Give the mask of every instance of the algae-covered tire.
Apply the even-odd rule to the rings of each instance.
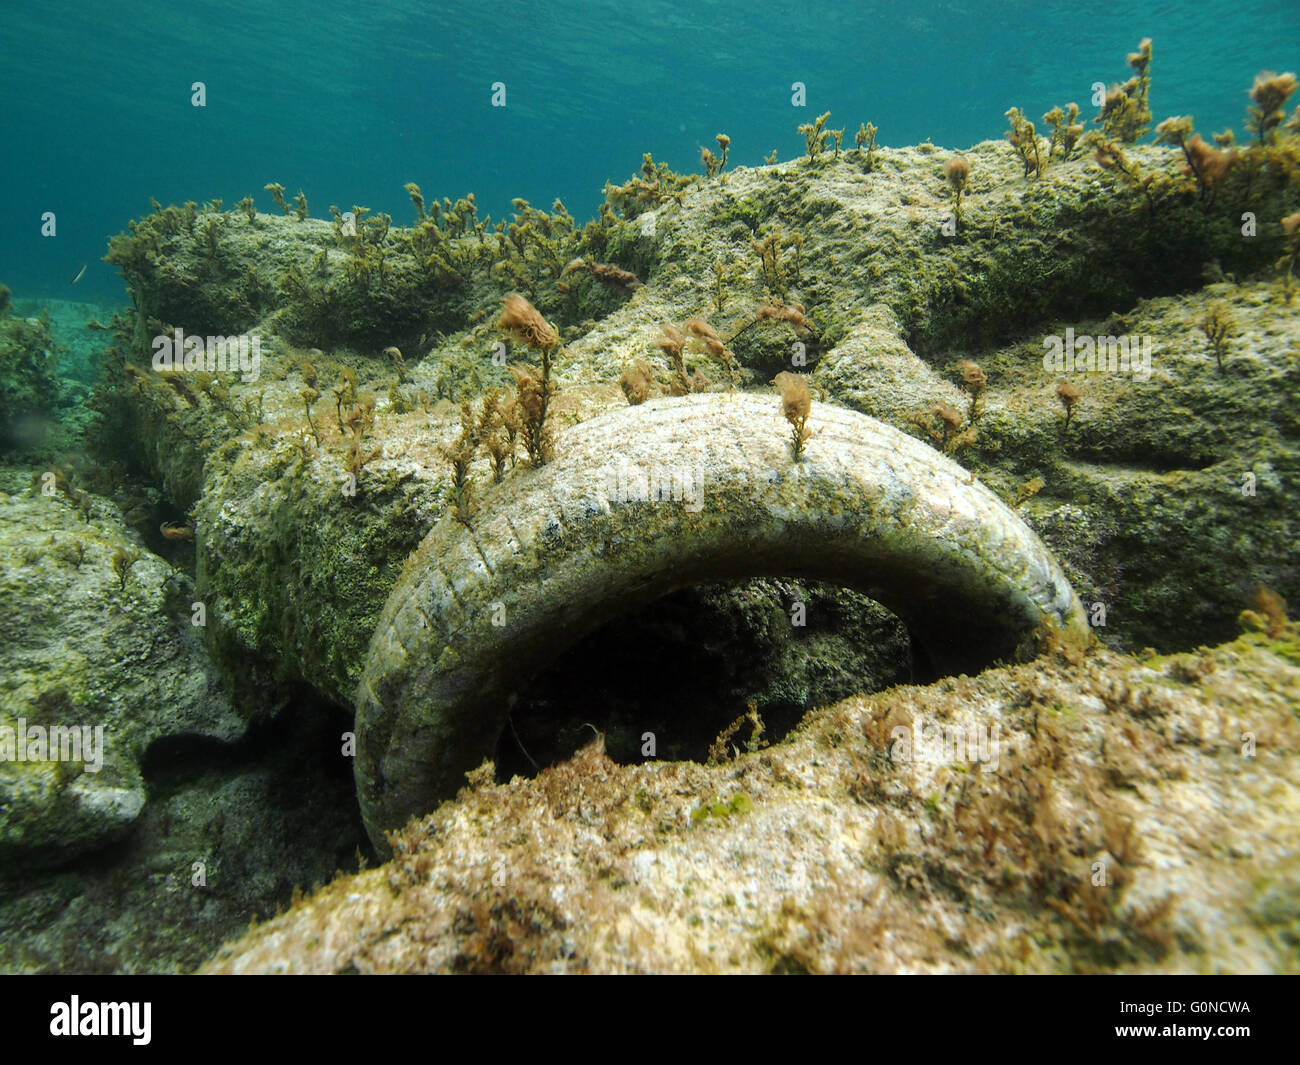
[[[388,853],[384,834],[455,794],[469,771],[490,757],[520,688],[583,636],[608,620],[688,584],[763,576],[786,576],[833,582],[868,594],[901,616],[938,669],[969,672],[1010,656],[1045,619],[1081,636],[1088,631],[1080,603],[1053,557],[1021,519],[968,472],[932,448],[864,414],[815,404],[808,425],[813,435],[796,463],[777,397],[731,393],[657,399],[596,417],[560,434],[551,464],[512,472],[501,485],[484,488],[469,529],[449,514],[432,530],[409,560],[380,617],[357,695],[357,788],[366,827],[380,853]]]

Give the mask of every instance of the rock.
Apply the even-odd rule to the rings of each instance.
[[[203,970],[210,973],[451,972],[1082,972],[1153,973],[1294,971],[1300,818],[1300,646],[1294,625],[1276,641],[1254,634],[1213,649],[1143,661],[1101,650],[1086,657],[1052,654],[1026,665],[856,697],[811,713],[789,741],[713,765],[656,762],[616,767],[594,742],[571,761],[529,779],[493,786],[480,775],[457,798],[394,836],[395,858],[380,869],[341,878],[223,950]]]
[[[243,734],[244,725],[225,700],[190,619],[192,592],[187,580],[145,549],[124,529],[114,504],[83,492],[83,518],[64,493],[42,494],[41,469],[9,469],[2,474],[10,497],[0,514],[4,567],[0,597],[0,676],[4,676],[0,710],[0,850],[4,862],[37,865],[60,863],[122,837],[137,819],[147,799],[139,765],[151,744],[166,737],[198,735],[229,743]],[[113,569],[117,553],[136,558],[123,579]],[[67,730],[43,752],[32,744],[53,736],[55,729]],[[17,740],[21,722],[26,742]]]

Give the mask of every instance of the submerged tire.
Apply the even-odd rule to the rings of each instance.
[[[1019,517],[964,469],[928,446],[873,418],[834,406],[815,404],[808,425],[813,435],[800,462],[791,459],[790,428],[775,397],[733,393],[659,399],[600,415],[559,435],[553,462],[535,471],[520,467],[499,486],[483,487],[471,531],[447,515],[410,558],[379,619],[357,695],[357,790],[367,830],[381,854],[389,851],[383,834],[457,793],[467,773],[491,756],[516,695],[528,681],[595,627],[688,584],[764,576],[799,577],[851,586],[885,605],[904,620],[939,669],[968,673],[1010,656],[1046,619],[1081,636],[1088,631],[1081,606],[1055,559]]]

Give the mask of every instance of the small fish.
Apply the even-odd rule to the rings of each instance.
[[[74,285],[79,282],[84,275],[88,267],[88,263],[82,266],[78,272],[72,279],[70,283]]]
[[[192,527],[181,526],[171,523],[163,523],[160,527],[160,533],[166,539],[172,541],[193,541],[195,533]]]

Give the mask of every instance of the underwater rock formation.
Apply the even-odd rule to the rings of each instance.
[[[7,286],[0,285],[0,453],[18,446],[28,446],[40,440],[44,426],[61,396],[49,316],[23,317],[13,314],[11,298]]]
[[[227,743],[242,736],[245,727],[226,700],[192,621],[186,580],[126,531],[114,503],[72,488],[53,471],[9,468],[0,483],[0,550],[9,561],[0,579],[0,674],[5,679],[0,708],[0,864],[21,869],[61,863],[122,837],[140,814],[147,796],[140,766],[150,746],[168,738],[193,735]]]
[[[357,849],[366,847],[350,776],[339,763],[320,755],[335,748],[340,722],[328,707],[300,704],[234,745],[186,737],[153,745],[142,766],[148,798],[124,838],[53,868],[39,866],[40,854],[9,855],[0,865],[0,970],[9,973],[190,973],[224,941],[247,930],[249,922],[285,909],[303,889],[330,881],[341,870],[358,869]]]
[[[1300,922],[1300,720],[1300,645],[1293,625],[1272,639],[1260,634],[1169,658],[1054,652],[1026,665],[848,699],[813,712],[786,742],[711,764],[657,762],[617,767],[593,744],[569,762],[504,786],[478,772],[459,798],[394,835],[395,857],[381,868],[344,877],[224,949],[204,969],[213,973],[450,972],[1123,972],[1295,972]]]
[[[941,671],[968,672],[1012,654],[1045,622],[1085,643],[1088,630],[1081,606],[1052,557],[1007,505],[934,450],[874,419],[820,404],[811,419],[815,434],[800,462],[792,461],[776,407],[769,397],[719,394],[655,400],[591,419],[565,433],[563,456],[528,476],[509,479],[471,528],[448,515],[409,559],[381,617],[357,697],[358,793],[371,839],[382,852],[385,833],[455,793],[467,772],[491,755],[514,697],[531,675],[599,624],[688,584],[756,576],[797,576],[829,581],[862,591],[900,616]]]
[[[1256,581],[1300,597],[1293,510],[1300,482],[1294,341],[1300,314],[1270,273],[1279,250],[1274,221],[1300,208],[1285,149],[1226,170],[1211,190],[1186,173],[1178,147],[1132,147],[1076,156],[1055,142],[1029,176],[1014,144],[989,142],[966,150],[958,219],[945,151],[929,145],[838,153],[685,179],[651,163],[582,230],[559,204],[547,214],[518,201],[514,219],[493,227],[468,200],[429,213],[416,189],[417,225],[397,227],[384,215],[331,222],[191,205],[161,209],[112,245],[136,305],[121,322],[102,407],[116,445],[195,520],[198,592],[209,606],[208,649],[247,719],[306,686],[335,706],[362,692],[358,773],[373,838],[450,792],[490,752],[514,687],[597,621],[680,584],[728,575],[701,565],[716,476],[694,517],[682,505],[583,507],[602,487],[577,480],[622,455],[662,468],[693,466],[702,441],[720,436],[715,473],[747,468],[749,489],[727,497],[741,515],[779,503],[809,536],[798,572],[853,584],[854,552],[807,558],[855,520],[892,528],[848,472],[833,486],[818,454],[869,415],[889,424],[890,459],[921,454],[916,477],[947,470],[945,499],[979,499],[1050,572],[1052,587],[1077,588],[1095,635],[1114,652],[1227,640]],[[395,862],[304,903],[229,967],[800,970],[1194,968],[1203,956],[1236,968],[1280,968],[1293,896],[1234,855],[1195,849],[1225,827],[1207,808],[1294,807],[1293,666],[1288,640],[1246,642],[1159,663],[1103,652],[866,696],[817,713],[790,742],[721,766],[654,763],[619,770],[596,752],[498,789],[480,769],[472,792],[397,836]],[[532,469],[523,455],[459,453],[488,388],[512,386],[512,354],[492,325],[507,294],[525,293],[555,332],[552,462]],[[1030,739],[1011,777],[987,782],[968,766],[894,775],[881,752],[908,707],[948,720],[993,722]],[[976,556],[947,571],[960,594],[945,633],[937,611],[911,610],[907,622],[938,663],[960,671],[1006,657],[1035,619],[982,609],[991,588]],[[258,335],[262,362],[253,374],[152,371],[150,343],[175,331]],[[795,463],[771,377],[795,369],[814,398],[804,462]],[[914,553],[882,582],[878,571],[855,578],[901,613],[939,591]],[[1185,741],[1215,726],[1273,737],[1267,764],[1283,783],[1268,795],[1257,761]],[[1150,363],[1053,369],[1044,356],[1082,336]],[[480,642],[458,647],[437,628],[467,606],[416,601],[447,578],[476,610]],[[742,659],[766,646],[743,584],[728,590]],[[1259,849],[1289,870],[1290,827],[1273,819]],[[612,567],[597,578],[576,559],[601,528]],[[1088,893],[1089,857],[1118,864],[1110,896]],[[503,883],[471,839],[482,822],[508,865]],[[723,569],[734,575],[789,572],[761,552]],[[665,327],[693,338],[680,370],[666,363]],[[760,877],[756,854],[788,857],[790,881]],[[677,638],[696,641],[711,618],[678,611]],[[877,898],[890,926],[850,921],[863,898]],[[1160,862],[1175,848],[1193,851],[1189,884]],[[441,683],[460,685],[451,713],[424,698]],[[1262,220],[1257,239],[1241,231],[1233,196]],[[1132,825],[1164,847],[1144,866]],[[329,910],[320,942],[291,931]],[[718,688],[695,701],[726,706],[738,692]],[[830,701],[812,686],[799,693],[800,710]],[[895,936],[915,904],[930,922]],[[920,502],[902,481],[895,519]],[[951,929],[976,945],[969,957],[949,949]],[[898,660],[860,675],[908,677]],[[600,929],[579,929],[581,912],[603,914]]]
[[[454,401],[511,380],[488,324],[512,286],[533,293],[540,310],[565,325],[551,419],[558,430],[625,402],[614,385],[627,365],[651,355],[663,324],[705,314],[733,344],[743,383],[760,387],[798,343],[823,398],[870,413],[911,435],[930,438],[917,421],[938,406],[965,407],[953,364],[976,353],[989,375],[976,435],[958,434],[959,460],[1023,513],[1061,558],[1085,603],[1106,605],[1109,621],[1097,634],[1115,648],[1149,645],[1164,649],[1231,637],[1236,610],[1256,579],[1291,593],[1298,579],[1285,499],[1297,478],[1290,386],[1296,371],[1286,336],[1295,315],[1264,287],[1217,283],[1205,292],[1160,296],[1200,284],[1202,271],[1253,270],[1274,255],[1267,237],[1251,241],[1194,197],[1166,193],[1154,204],[1085,155],[1052,163],[1041,180],[1025,181],[1011,145],[989,142],[966,151],[971,173],[956,234],[939,229],[952,201],[939,148],[880,149],[869,171],[852,154],[728,171],[640,213],[608,214],[586,231],[523,204],[507,238],[462,209],[437,232],[366,223],[350,238],[337,223],[202,209],[189,221],[177,207],[144,220],[113,249],[142,310],[117,354],[122,366],[121,432],[182,510],[198,502],[199,581],[215,604],[211,651],[231,672],[274,683],[307,682],[338,703],[354,691],[380,610],[408,554],[448,506],[448,474],[436,443],[455,433]],[[150,337],[178,325],[193,333],[218,326],[194,307],[246,306],[237,324],[262,333],[264,362],[259,380],[185,389],[146,368]],[[1157,350],[1151,376],[1085,374],[1069,433],[1062,433],[1056,375],[1043,371],[1043,336],[1149,334]],[[342,497],[351,435],[332,427],[342,370],[378,397],[357,498]],[[1231,302],[1239,330],[1224,343],[1253,354],[1218,374],[1195,325],[1210,301]],[[618,300],[583,271],[563,277],[566,263],[594,251],[636,272],[646,284]],[[1266,169],[1252,187],[1261,218],[1295,208],[1295,196]],[[778,319],[756,323],[754,307],[785,296],[806,305],[815,336]],[[1175,175],[1182,153],[1160,147],[1130,149],[1150,174]],[[304,444],[303,390],[318,391],[311,418],[323,437]],[[410,382],[381,352],[400,342]],[[411,339],[410,315],[443,329]],[[1024,504],[1020,487],[1038,479],[1042,488]],[[382,324],[395,303],[404,307],[401,322]],[[1240,487],[1249,473],[1256,493],[1243,503]],[[1107,555],[1101,544],[1121,535],[1124,547]],[[487,462],[479,460],[471,477],[488,482]]]

